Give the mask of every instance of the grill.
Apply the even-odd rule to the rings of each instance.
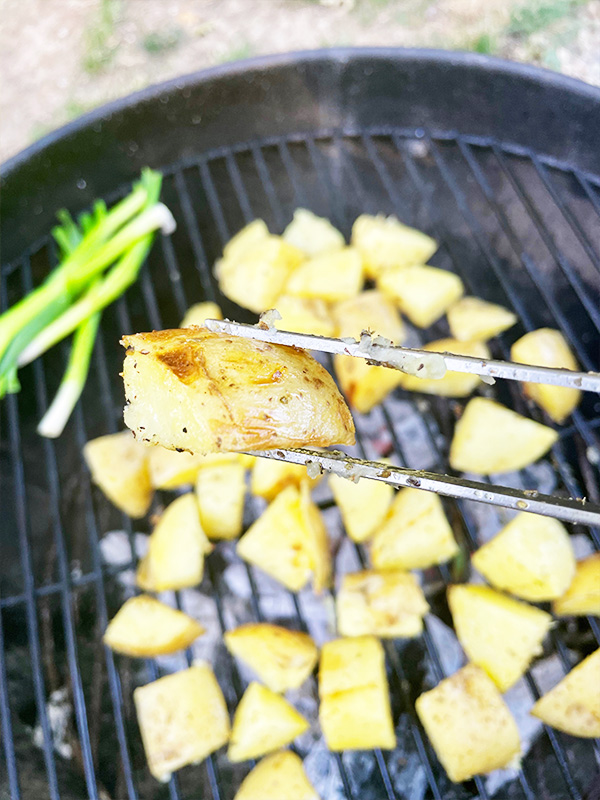
[[[35,428],[59,382],[67,352],[59,346],[22,372],[22,393],[9,396],[0,408],[2,592],[0,602],[0,703],[4,757],[0,767],[0,796],[14,798],[145,800],[197,798],[231,800],[249,765],[230,765],[222,752],[158,785],[147,772],[131,698],[133,688],[204,655],[210,657],[232,711],[246,682],[218,639],[223,630],[246,621],[274,620],[322,638],[331,628],[329,598],[316,602],[309,591],[293,596],[235,558],[231,544],[221,543],[209,558],[202,586],[172,595],[176,605],[200,616],[209,633],[183,655],[144,662],[117,656],[101,645],[101,633],[131,587],[140,533],[149,533],[149,522],[132,525],[90,483],[80,452],[87,439],[122,428],[121,332],[175,326],[191,302],[214,298],[233,319],[253,320],[219,294],[210,269],[228,238],[252,218],[261,217],[279,233],[300,205],[330,218],[346,235],[359,212],[388,212],[436,237],[442,246],[431,262],[460,274],[469,292],[515,309],[520,324],[493,343],[493,357],[507,359],[510,341],[539,326],[560,327],[585,371],[600,368],[600,162],[588,127],[600,108],[598,92],[559,78],[474,57],[393,52],[335,51],[225,68],[153,90],[89,116],[7,165],[3,206],[5,262],[1,274],[3,310],[38,282],[57,259],[47,232],[58,207],[82,208],[96,195],[115,200],[144,162],[164,171],[163,199],[177,217],[177,232],[156,242],[138,284],[105,313],[86,390],[64,435],[55,442],[37,437]],[[506,778],[478,778],[457,787],[448,781],[414,713],[414,699],[462,664],[444,597],[447,583],[468,577],[468,559],[424,571],[424,586],[433,614],[421,639],[385,643],[398,747],[392,752],[329,754],[314,729],[299,741],[298,750],[324,800],[352,800],[591,797],[599,782],[600,742],[573,738],[543,726],[530,733],[522,769]],[[371,459],[392,454],[400,465],[445,471],[453,421],[463,404],[397,392],[368,415],[355,415],[358,442],[353,454]],[[599,500],[600,401],[587,394],[547,460],[506,478],[513,486]],[[545,652],[510,695],[511,708],[524,718],[531,703],[600,643],[600,621],[593,618],[558,622]],[[464,501],[445,501],[447,513],[464,554],[495,532],[506,518],[503,511]],[[340,536],[341,525],[326,486],[315,493],[330,528],[338,574],[367,563],[365,552]],[[492,393],[522,414],[542,418],[511,382],[499,383]],[[600,531],[573,526],[572,531],[581,554],[600,548]],[[312,679],[297,699],[303,713],[316,718],[316,682]],[[446,334],[441,322],[414,344]],[[462,96],[473,106],[470,116],[454,111]],[[258,514],[258,503],[247,501],[246,523]],[[534,96],[539,120],[528,120]],[[156,498],[156,511],[172,494]]]

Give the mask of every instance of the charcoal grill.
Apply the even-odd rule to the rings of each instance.
[[[191,302],[216,298],[228,316],[247,322],[253,318],[218,294],[210,269],[224,242],[248,221],[262,216],[273,231],[281,231],[300,204],[330,218],[346,235],[359,212],[389,212],[435,236],[442,244],[432,263],[459,272],[470,292],[513,308],[521,322],[492,345],[494,358],[507,358],[511,340],[539,326],[560,327],[586,371],[600,368],[600,91],[550,73],[472,55],[392,50],[334,50],[265,58],[222,67],[155,87],[92,113],[40,142],[5,165],[2,201],[3,249],[1,292],[3,309],[41,280],[57,257],[48,234],[60,206],[77,212],[97,197],[115,200],[146,164],[164,171],[163,197],[178,221],[177,232],[156,242],[138,284],[105,313],[85,394],[63,436],[55,442],[37,437],[35,428],[59,382],[67,352],[60,346],[22,371],[22,393],[7,397],[0,409],[2,591],[0,602],[0,704],[4,758],[0,763],[0,797],[42,800],[231,799],[249,765],[231,766],[222,752],[158,785],[147,773],[131,699],[132,689],[167,670],[184,666],[198,651],[171,660],[137,661],[113,655],[99,641],[106,622],[129,591],[139,532],[147,532],[149,523],[131,525],[90,483],[80,452],[87,439],[122,428],[121,333],[176,325]],[[543,727],[536,730],[520,771],[503,781],[480,778],[456,787],[447,780],[414,713],[414,698],[460,665],[444,599],[446,583],[467,577],[468,561],[463,555],[451,565],[424,571],[424,588],[435,615],[421,639],[385,644],[399,745],[396,751],[332,755],[310,734],[298,747],[325,800],[513,798],[585,798],[599,788],[600,745]],[[269,619],[321,635],[329,620],[308,592],[289,596],[258,572],[239,564],[226,544],[210,556],[200,592],[178,594],[177,605],[194,608],[213,633],[209,645],[199,639],[200,656],[209,651],[231,710],[241,695],[244,680],[215,634],[242,621]],[[399,464],[446,472],[449,435],[462,404],[397,392],[368,415],[356,415],[358,457],[393,455]],[[598,500],[600,401],[587,394],[546,461],[504,479],[511,485]],[[600,641],[599,620],[559,621],[544,653],[514,692],[513,707],[525,708]],[[500,528],[504,511],[450,499],[445,506],[464,554]],[[325,487],[317,496],[331,527],[339,572],[365,564],[365,552],[339,537],[340,523]],[[537,420],[542,418],[515,387],[501,382],[490,391],[502,401]],[[582,550],[600,549],[600,531],[573,526],[572,532]],[[302,709],[315,718],[315,681],[299,699]],[[424,338],[445,335],[440,322]],[[248,502],[247,522],[258,510]]]

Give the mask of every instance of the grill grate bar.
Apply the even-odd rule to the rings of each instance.
[[[583,189],[585,193],[597,214],[600,215],[600,199],[598,196],[597,192],[590,184],[586,177],[578,172],[573,172],[579,184]]]
[[[20,800],[21,796],[19,785],[18,772],[12,728],[11,713],[8,692],[8,680],[5,657],[5,648],[2,615],[0,610],[0,728],[7,772],[11,800]]]

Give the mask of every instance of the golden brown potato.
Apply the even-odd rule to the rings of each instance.
[[[321,800],[305,775],[302,761],[294,752],[284,750],[268,756],[261,760],[245,778],[235,796],[234,800]]]
[[[531,713],[546,724],[572,735],[587,738],[600,738],[600,649],[597,649],[569,672],[557,685],[534,704]]]
[[[364,214],[356,219],[353,226],[351,239],[352,243],[360,252],[363,258],[367,277],[375,279],[384,271],[391,268],[400,268],[425,263],[437,250],[437,243],[430,237],[418,230],[402,224],[393,216],[386,217],[381,214],[375,216]]]
[[[600,553],[595,553],[577,563],[574,577],[565,594],[561,595],[553,604],[553,613],[558,616],[576,616],[589,615],[600,616]]]
[[[186,765],[199,762],[229,741],[230,729],[229,717],[223,696],[209,663],[199,663],[187,669],[167,676],[134,690],[133,695],[146,756],[152,775],[160,781],[168,780],[172,772]]]
[[[537,602],[550,600],[560,597],[568,588],[575,573],[575,559],[569,535],[564,526],[557,519],[525,512],[517,515],[491,540],[478,549],[472,556],[472,564],[495,587],[506,590],[519,597]]]
[[[337,327],[336,335],[343,338],[350,337],[358,340],[363,330],[368,330],[390,340],[395,344],[400,344],[404,341],[406,332],[398,311],[391,302],[378,290],[369,290],[361,293],[356,297],[337,304],[332,308],[332,316]],[[353,406],[362,413],[367,413],[401,383],[403,375],[399,370],[369,365],[361,358],[336,355],[334,359],[334,369],[343,392]]]
[[[419,392],[447,397],[465,397],[472,393],[480,384],[482,379],[477,375],[456,372],[449,369],[441,380],[423,378],[413,375],[403,375],[401,383],[402,388],[409,391]],[[451,338],[444,338],[425,344],[422,349],[433,352],[442,353],[446,352],[459,355],[471,356],[484,360],[490,358],[490,351],[484,343],[475,341],[461,342]]]
[[[304,351],[223,334],[214,334],[202,329],[179,329],[123,337],[123,342],[127,349],[123,372],[127,402],[124,414],[126,423],[141,440],[173,449],[179,449],[198,454],[252,449],[353,443],[354,427],[349,410],[328,372]]]
[[[146,555],[139,563],[136,577],[138,586],[146,591],[159,591],[184,588],[197,585],[202,580],[205,555],[211,551],[212,547],[200,524],[196,500],[193,494],[189,493],[176,498],[164,511],[149,538],[148,551]]]
[[[500,473],[521,469],[533,463],[543,456],[556,442],[558,435],[555,430],[525,417],[488,398],[477,397],[470,400],[456,425],[449,456],[450,464],[453,470],[483,474]]]
[[[195,487],[201,525],[207,536],[211,539],[231,539],[236,538],[242,533],[243,521],[244,502],[246,491],[246,470],[240,462],[231,462],[202,467],[198,474]]]
[[[241,538],[237,545],[237,551],[241,558],[259,567],[293,591],[298,591],[307,584],[312,573],[315,591],[320,591],[328,584],[331,566],[326,530],[317,507],[311,501],[308,487],[304,485],[300,490],[293,486],[289,486],[281,492]]]
[[[311,299],[287,295],[283,295],[277,299],[276,308],[282,319],[274,321],[275,327],[282,330],[329,337],[334,336],[334,325],[327,304],[322,299]]]
[[[268,458],[257,458],[251,473],[251,492],[255,495],[262,497],[270,502],[285,488],[290,485],[300,487],[301,483],[306,482],[313,488],[323,477],[319,476],[315,479],[310,479],[307,474],[306,466]]]
[[[318,656],[316,645],[308,634],[267,623],[250,623],[224,633],[224,640],[228,649],[233,655],[246,663],[256,674],[263,683],[275,692],[282,692],[300,687],[314,669]]]
[[[345,245],[344,235],[334,227],[329,220],[318,216],[309,210],[303,208],[299,208],[294,211],[293,219],[282,234],[284,240],[312,257],[340,249]]]
[[[279,237],[268,234],[264,235],[260,228],[253,228],[252,232],[248,231],[249,226],[241,232],[225,247],[223,258],[216,262],[214,269],[220,288],[224,295],[241,306],[259,314],[273,307],[278,297],[282,294],[288,280],[305,258],[302,252]]]
[[[414,575],[408,572],[393,570],[380,571],[368,570],[344,576],[336,598],[337,625],[339,633],[344,636],[374,635],[381,637],[412,637],[420,635],[423,629],[423,616],[429,611],[429,606]]]
[[[458,553],[459,549],[447,519],[440,499],[436,494],[417,489],[406,488],[398,492],[383,524],[375,533],[372,544],[371,556],[374,566],[379,569],[411,569],[424,568],[447,561]]]
[[[435,323],[464,292],[464,287],[460,278],[454,273],[427,265],[392,269],[383,272],[377,279],[378,288],[384,292],[417,327],[426,328]]]
[[[148,463],[148,449],[134,439],[130,432],[125,430],[119,433],[106,435],[87,442],[83,450],[84,457],[90,470],[92,479],[112,503],[131,517],[138,518],[145,516],[151,503],[153,494]]]
[[[391,712],[383,649],[380,642],[372,636],[362,636],[331,641],[323,645],[319,673],[319,694],[320,698],[319,719],[327,747],[333,751],[380,748],[394,749],[396,740]]]
[[[525,672],[533,658],[542,652],[542,642],[552,623],[551,615],[526,603],[511,598],[486,586],[476,585],[456,585],[448,588],[448,600],[457,636],[471,662],[483,669],[503,693],[511,687]]]
[[[363,283],[363,269],[361,256],[358,251],[351,247],[345,247],[341,249],[316,256],[305,262],[295,269],[288,280],[285,289],[285,294],[306,298],[317,299],[332,303],[347,299],[356,296],[361,290]]]
[[[228,759],[234,763],[256,758],[276,750],[290,743],[310,727],[308,721],[287,701],[283,697],[258,683],[254,682],[249,685],[241,699],[235,712],[228,751]]]
[[[145,595],[140,595],[128,599],[109,623],[103,637],[104,643],[114,651],[136,657],[153,657],[158,655],[171,653],[186,648],[197,638],[204,633],[204,628],[188,615],[167,605],[152,597]]]
[[[517,321],[517,316],[507,309],[499,305],[488,302],[476,297],[469,296],[462,298],[448,309],[447,316],[451,334],[458,341],[486,341],[513,326]]]
[[[374,480],[361,480],[357,483],[334,474],[330,474],[328,480],[335,502],[339,508],[345,530],[350,538],[356,542],[363,542],[369,539],[383,522],[386,516],[394,494],[394,489],[386,483]],[[381,463],[389,463],[384,459]]]
[[[418,715],[440,761],[452,781],[461,782],[479,774],[514,765],[520,754],[520,739],[516,724],[498,689],[484,671],[471,663],[451,676],[441,681],[435,688],[420,695],[415,704]]]
[[[218,304],[210,301],[193,304],[187,311],[179,327],[182,328],[192,326],[203,326],[206,319],[215,319],[219,320],[223,319],[222,312]]]
[[[557,330],[545,328],[527,333],[511,346],[511,359],[518,363],[577,371],[579,366],[562,333]],[[580,402],[581,392],[576,389],[524,382],[523,387],[525,393],[539,406],[546,411],[553,421],[562,424]]]

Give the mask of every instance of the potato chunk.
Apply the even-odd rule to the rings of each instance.
[[[375,279],[385,270],[392,268],[400,268],[425,263],[435,252],[438,246],[435,240],[418,230],[400,223],[396,217],[379,214],[375,216],[363,214],[355,220],[352,230],[351,242],[362,254],[367,277]]]
[[[472,556],[472,564],[492,584],[498,588],[504,589],[521,598],[537,602],[550,600],[560,597],[568,588],[575,573],[575,559],[568,532],[559,521],[548,517],[525,512],[517,515],[491,540],[478,549]]]
[[[147,448],[151,483],[154,488],[167,490],[193,484],[199,470],[204,462],[205,457],[167,449],[160,446]]]
[[[269,238],[270,234],[266,223],[261,219],[257,219],[248,224],[234,235],[224,247],[223,252],[224,257],[231,258],[243,257],[255,244]]]
[[[449,459],[451,467],[458,471],[486,474],[507,472],[521,469],[533,463],[543,456],[556,442],[558,435],[555,430],[525,417],[490,399],[479,397],[470,400],[456,425],[451,445]]]
[[[222,334],[214,334],[202,329],[181,329],[128,336],[122,340],[127,349],[123,371],[127,403],[124,414],[126,424],[144,441],[198,454],[251,449],[321,445],[354,442],[354,427],[350,413],[333,380],[326,370],[304,351]]]
[[[238,541],[237,551],[241,558],[259,567],[293,591],[298,591],[306,585],[312,572],[315,591],[321,591],[329,582],[331,563],[326,530],[318,508],[311,502],[308,486],[302,486],[300,492],[295,486],[288,486],[273,501],[258,519]]]
[[[300,297],[318,299],[333,303],[356,296],[361,290],[363,283],[363,269],[361,256],[357,250],[351,247],[345,247],[341,249],[316,256],[300,265],[290,276],[284,293]]]
[[[224,641],[230,653],[246,663],[256,674],[263,683],[275,692],[282,692],[300,687],[312,671],[317,661],[318,655],[316,646],[309,635],[298,631],[292,631],[285,628],[267,623],[250,623],[224,633]]]
[[[136,578],[138,586],[146,591],[159,591],[184,588],[197,585],[202,580],[205,554],[211,551],[212,547],[200,524],[196,501],[193,494],[189,493],[177,498],[166,508],[149,538],[148,552],[139,564]]]
[[[381,637],[412,637],[420,635],[423,629],[423,617],[430,608],[414,575],[408,572],[368,570],[352,574],[345,574],[336,599],[337,622],[338,632],[344,636],[357,636],[370,634]]]
[[[228,751],[228,759],[234,763],[262,756],[290,743],[310,727],[308,721],[287,701],[283,697],[258,683],[253,682],[248,687],[241,699],[235,712]]]
[[[391,302],[378,290],[368,290],[351,299],[337,304],[332,310],[332,315],[337,328],[337,336],[359,339],[363,330],[368,330],[386,338],[396,344],[400,344],[404,341],[406,332],[398,311]],[[334,369],[343,392],[353,406],[362,413],[367,413],[401,383],[403,375],[400,371],[383,367],[369,365],[362,359],[348,356],[336,355],[334,359]]]
[[[251,473],[251,492],[255,495],[262,497],[270,502],[287,486],[294,486],[299,487],[303,482],[307,482],[311,486],[315,486],[320,480],[322,475],[315,479],[310,479],[307,474],[306,466],[268,458],[257,458]]]
[[[140,595],[127,600],[107,626],[103,639],[104,643],[114,651],[136,657],[152,657],[162,654],[167,654],[186,648],[198,637],[204,633],[204,628],[188,615],[163,603],[156,599],[146,595]]]
[[[476,297],[469,296],[462,298],[448,309],[447,316],[451,334],[457,341],[486,341],[513,326],[519,320],[515,314],[502,306],[488,302]]]
[[[516,724],[497,688],[484,671],[470,663],[450,677],[443,680],[433,689],[420,695],[415,704],[416,710],[437,755],[451,780],[455,782],[464,781],[474,776],[511,765],[520,756],[520,739]]]
[[[138,518],[143,517],[147,512],[153,497],[153,491],[148,464],[148,450],[133,438],[130,431],[125,430],[119,433],[106,435],[87,442],[83,450],[84,457],[90,471],[92,479],[112,503],[131,517]]]
[[[575,736],[590,738],[600,737],[600,649],[597,649],[569,672],[555,687],[543,696],[534,704],[531,713],[548,725]]]
[[[234,800],[321,800],[307,778],[303,768],[302,760],[293,752],[285,750],[265,757],[245,778],[235,796]]]
[[[425,265],[388,270],[380,275],[377,282],[378,287],[397,304],[401,311],[418,327],[427,328],[439,319],[447,310],[464,293],[464,287],[460,278],[452,272]]]
[[[238,462],[230,462],[205,467],[200,470],[197,477],[195,487],[201,525],[207,536],[211,539],[231,539],[236,538],[242,533],[244,504],[246,489],[246,483],[245,479],[246,471],[243,465]]]
[[[553,605],[553,613],[558,616],[574,616],[591,615],[600,616],[600,553],[595,553],[577,563],[574,577],[565,594],[556,599]]]
[[[327,746],[332,752],[352,749],[395,748],[396,740],[391,712],[383,649],[380,642],[371,635],[353,638],[338,639],[323,645],[319,670],[320,722]]]
[[[321,299],[311,299],[287,295],[283,295],[277,299],[276,308],[282,319],[274,321],[275,327],[282,330],[329,337],[334,335],[334,325],[327,304]]]
[[[523,675],[533,658],[542,652],[542,642],[552,624],[552,617],[544,611],[509,597],[488,587],[479,585],[456,585],[448,588],[448,601],[458,638],[471,662],[482,668],[494,682],[501,692],[505,692]]]
[[[285,241],[312,257],[343,248],[346,243],[343,234],[332,225],[330,221],[325,218],[316,215],[311,211],[303,208],[299,208],[294,211],[293,218],[284,231],[282,235]]]
[[[133,694],[143,743],[151,774],[162,782],[168,780],[172,772],[188,764],[197,763],[229,741],[230,729],[229,717],[223,695],[209,664],[199,663],[189,668],[161,678],[146,685],[135,689]]]
[[[277,299],[284,289],[291,275],[299,266],[305,257],[301,251],[284,241],[281,237],[269,235],[247,243],[241,240],[232,248],[225,248],[224,257],[215,263],[214,271],[220,289],[224,295],[242,307],[257,313],[263,312],[273,307]]]
[[[383,524],[376,532],[373,539],[371,555],[374,566],[379,569],[403,569],[424,568],[447,561],[458,553],[459,549],[447,519],[440,499],[436,494],[416,489],[405,488],[398,492]]]
[[[363,542],[369,539],[383,522],[386,516],[393,497],[394,491],[390,485],[374,480],[360,480],[357,484],[345,478],[331,474],[328,479],[335,501],[339,508],[345,530],[350,538],[356,542]]]
[[[189,308],[180,324],[180,328],[195,326],[202,327],[206,319],[215,319],[219,320],[223,319],[222,312],[218,304],[210,301],[196,303]]]
[[[561,368],[574,371],[578,370],[579,366],[562,333],[557,330],[544,328],[527,333],[512,345],[511,357],[514,362],[538,366]],[[552,420],[560,424],[570,415],[580,402],[581,392],[577,389],[531,383],[523,383],[524,391],[534,402],[548,413]]]
[[[448,397],[465,397],[472,393],[481,382],[480,376],[476,375],[457,372],[450,370],[439,380],[422,378],[412,375],[403,375],[401,387],[406,390]],[[475,341],[461,342],[451,338],[444,338],[425,344],[422,349],[432,352],[442,353],[446,352],[454,354],[475,357],[484,360],[490,358],[490,351],[484,343]]]

